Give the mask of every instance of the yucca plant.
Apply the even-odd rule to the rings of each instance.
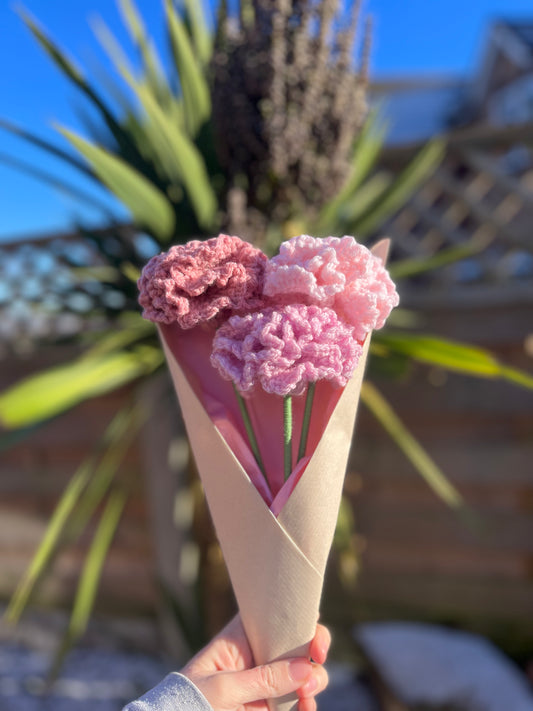
[[[141,319],[136,300],[136,280],[147,257],[173,243],[210,236],[225,228],[274,252],[282,239],[298,234],[355,234],[360,240],[374,234],[437,167],[446,149],[442,140],[429,143],[396,178],[377,169],[385,133],[375,116],[367,116],[365,97],[369,34],[363,39],[360,65],[353,67],[354,38],[358,24],[358,2],[346,18],[336,0],[240,1],[238,17],[228,17],[224,1],[212,34],[196,0],[186,0],[180,13],[171,0],[165,0],[165,17],[172,62],[165,68],[132,0],[118,0],[124,20],[143,65],[139,74],[102,20],[94,29],[118,73],[104,79],[116,100],[112,105],[32,18],[22,12],[23,20],[43,49],[101,117],[98,126],[87,123],[87,138],[58,126],[73,151],[47,142],[4,119],[2,127],[76,168],[88,180],[108,189],[131,213],[131,224],[119,224],[112,215],[103,214],[106,230],[79,230],[98,256],[99,266],[84,271],[72,263],[78,289],[98,280],[123,296],[120,308],[107,307],[106,327],[82,341],[83,354],[72,361],[35,375],[0,394],[0,421],[12,440],[87,399],[153,376],[164,364],[153,325]],[[86,561],[61,655],[84,630],[97,592],[99,576],[127,495],[115,474],[146,413],[134,406],[118,413],[92,455],[73,476],[56,509],[45,536],[8,609],[8,619],[18,620],[43,572],[47,570],[61,545],[75,539],[100,510],[97,528]],[[401,313],[390,319],[391,329],[375,335],[371,349],[375,365],[413,360],[480,377],[503,378],[532,389],[533,377],[504,366],[482,349],[400,330]],[[365,404],[436,492],[451,506],[461,509],[462,499],[375,387],[367,381],[361,395]],[[398,280],[455,261],[479,250],[478,244],[468,244],[423,258],[390,263],[391,272]],[[345,512],[341,520],[349,526],[351,517]],[[339,542],[350,540],[340,532]]]

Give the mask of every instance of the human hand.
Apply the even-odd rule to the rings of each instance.
[[[280,697],[293,692],[299,694],[298,711],[316,711],[315,695],[326,689],[328,678],[324,666],[331,639],[326,627],[318,624],[315,636],[310,645],[310,656],[314,663],[302,658],[283,660],[260,666],[254,666],[253,656],[241,622],[238,615],[202,650],[188,663],[181,673],[192,681],[202,693],[215,711],[268,711],[267,699]]]

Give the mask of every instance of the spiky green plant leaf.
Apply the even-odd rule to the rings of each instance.
[[[6,610],[5,616],[7,621],[11,623],[17,623],[25,609],[38,581],[47,570],[59,543],[60,538],[66,524],[80,497],[83,490],[90,478],[94,465],[94,459],[90,458],[85,461],[72,476],[54,511],[38,548],[17,587]]]
[[[173,168],[175,164],[168,150],[167,143],[158,128],[147,116],[138,117],[130,110],[127,117],[126,126],[144,159],[153,164],[155,171],[161,180],[165,183],[169,181],[181,184],[181,174]],[[96,36],[119,75],[126,81],[131,89],[141,85],[154,96],[155,103],[160,103],[157,94],[153,95],[153,88],[146,85],[144,81],[134,79],[134,72],[126,54],[106,24],[101,20],[92,24]],[[183,126],[184,122],[173,111],[172,120],[176,127]],[[166,105],[165,112],[177,102]]]
[[[384,171],[378,171],[364,182],[358,189],[352,198],[339,206],[336,218],[336,232],[340,233],[357,234],[359,241],[361,241],[361,236],[357,231],[358,220],[368,211],[369,207],[375,204],[377,199],[389,188],[392,182],[392,178]]]
[[[179,76],[183,99],[186,126],[190,136],[195,136],[211,114],[211,102],[209,88],[201,64],[195,55],[194,49],[183,22],[175,10],[172,0],[165,0],[167,23],[175,66]]]
[[[24,611],[39,582],[48,571],[58,550],[66,538],[70,542],[76,539],[85,528],[94,512],[106,493],[126,452],[136,436],[142,420],[137,408],[128,406],[117,413],[90,455],[84,461],[70,479],[54,510],[43,537],[32,559],[10,601],[5,614],[9,623],[16,623]]]
[[[404,205],[424,180],[434,172],[442,160],[446,145],[445,141],[440,139],[434,139],[423,148],[381,194],[377,195],[374,201],[352,225],[353,233],[363,237],[371,233],[389,217]]]
[[[110,547],[119,524],[127,498],[127,494],[124,488],[117,488],[109,497],[100,520],[83,567],[76,594],[68,628],[60,644],[53,661],[49,678],[55,679],[62,665],[66,655],[73,645],[85,632],[93,607],[104,564]]]
[[[459,492],[447,479],[445,475],[420,444],[407,429],[390,405],[375,387],[367,381],[362,384],[361,399],[420,474],[439,497],[450,506],[456,509],[464,506],[463,500]]]
[[[487,248],[491,241],[491,238],[478,235],[474,235],[471,239],[462,244],[445,248],[434,254],[402,259],[393,263],[389,267],[389,272],[394,279],[399,280],[445,267],[476,255],[480,253]]]
[[[101,180],[130,211],[139,225],[150,230],[162,240],[166,240],[171,237],[174,227],[174,212],[168,200],[151,182],[133,167],[120,158],[106,150],[90,143],[69,130],[59,127],[60,131],[70,142],[87,160]]]
[[[502,364],[489,352],[481,348],[433,336],[414,334],[389,333],[377,333],[375,339],[376,343],[394,353],[399,353],[419,362],[439,367],[448,370],[483,378],[496,379],[504,379],[526,388],[533,389],[533,376],[517,369]]]
[[[98,357],[113,352],[118,352],[136,343],[140,342],[148,336],[153,336],[155,331],[154,326],[151,322],[143,319],[138,313],[127,315],[133,317],[119,321],[119,327],[106,332],[100,333],[96,341],[92,346],[88,340],[88,347],[83,356],[89,358]]]
[[[158,131],[167,157],[175,171],[173,177],[184,185],[195,211],[199,224],[204,228],[208,230],[213,228],[217,207],[217,198],[211,185],[205,162],[200,152],[179,127],[175,125],[157,103],[147,87],[133,82],[132,87],[135,91],[156,131]]]
[[[163,78],[164,75],[161,61],[154,45],[147,33],[143,20],[137,8],[132,0],[119,0],[118,4],[122,14],[125,24],[129,31],[132,38],[139,48],[143,62],[146,79],[154,95],[159,96],[164,100],[169,97],[168,87]]]
[[[372,113],[367,120],[356,142],[353,154],[350,174],[345,184],[338,194],[323,207],[314,226],[314,231],[318,234],[328,232],[334,224],[339,223],[347,206],[355,202],[359,207],[361,203],[361,195],[359,189],[375,165],[383,146],[386,132],[384,126],[378,122],[376,114]],[[380,193],[384,190],[386,185],[384,180],[380,186]],[[378,192],[376,192],[364,207],[373,201]],[[340,227],[339,233],[344,231],[344,227]]]
[[[25,379],[0,394],[0,423],[4,428],[13,429],[28,426],[63,412],[83,401],[113,390],[144,375],[151,373],[162,363],[163,357],[159,348],[145,345],[128,351],[113,352],[94,357],[81,358]]]
[[[98,181],[88,167],[74,155],[68,153],[58,146],[41,138],[33,133],[5,119],[0,119],[0,128],[43,150],[52,156],[61,160],[89,179]]]
[[[208,22],[204,10],[204,6],[202,0],[183,0],[185,22],[190,32],[194,46],[195,54],[199,59],[204,67],[208,65],[212,55],[213,43],[213,35],[209,28]]]
[[[120,147],[126,152],[131,148],[131,144],[119,123],[102,98],[85,79],[82,72],[61,50],[48,36],[44,30],[23,10],[19,10],[20,16],[39,44],[66,77],[88,98],[91,103],[100,113],[104,121]]]
[[[100,26],[99,38],[119,73],[136,95],[146,115],[146,121],[138,127],[144,135],[144,144],[151,147],[152,152],[174,188],[183,185],[194,208],[199,224],[207,230],[213,227],[217,206],[217,199],[212,187],[205,162],[201,153],[174,117],[173,113],[162,107],[152,89],[149,85],[136,79],[117,42],[105,26]]]

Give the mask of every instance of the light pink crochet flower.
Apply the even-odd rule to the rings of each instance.
[[[153,257],[146,265],[138,282],[140,293],[139,302],[144,309],[143,316],[148,320],[168,324],[177,322],[181,328],[188,329],[215,318],[224,310],[240,311],[261,308],[263,304],[262,289],[267,258],[261,251],[237,237],[222,234],[217,237],[204,241],[193,240],[184,245],[174,246],[167,252]]]
[[[362,350],[361,345],[353,338],[352,328],[341,322],[332,309],[294,304],[275,309],[271,308],[241,316],[234,316],[217,330],[214,340],[211,361],[225,379],[233,381],[242,394],[251,393],[259,384],[268,393],[284,396],[302,394],[309,382],[325,379],[340,387],[344,386],[352,375]]]
[[[354,328],[354,337],[361,342],[371,330],[381,328],[393,307],[398,306],[399,300],[394,285],[380,259],[376,257],[364,246],[359,244],[351,236],[319,238],[303,235],[282,243],[279,254],[271,259],[266,266],[264,289],[265,295],[280,303],[299,301],[306,304],[314,304],[333,308],[339,317]]]

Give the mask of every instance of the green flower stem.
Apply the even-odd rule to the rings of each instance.
[[[311,381],[308,386],[304,411],[298,454],[298,461],[304,457],[306,450],[309,430],[311,415],[316,383]]]
[[[268,486],[268,480],[266,476],[266,473],[255,434],[245,400],[239,392],[234,383],[233,385],[240,411],[255,460]]]
[[[292,400],[291,396],[285,396],[283,401],[284,409],[284,479],[287,480],[292,470]]]

